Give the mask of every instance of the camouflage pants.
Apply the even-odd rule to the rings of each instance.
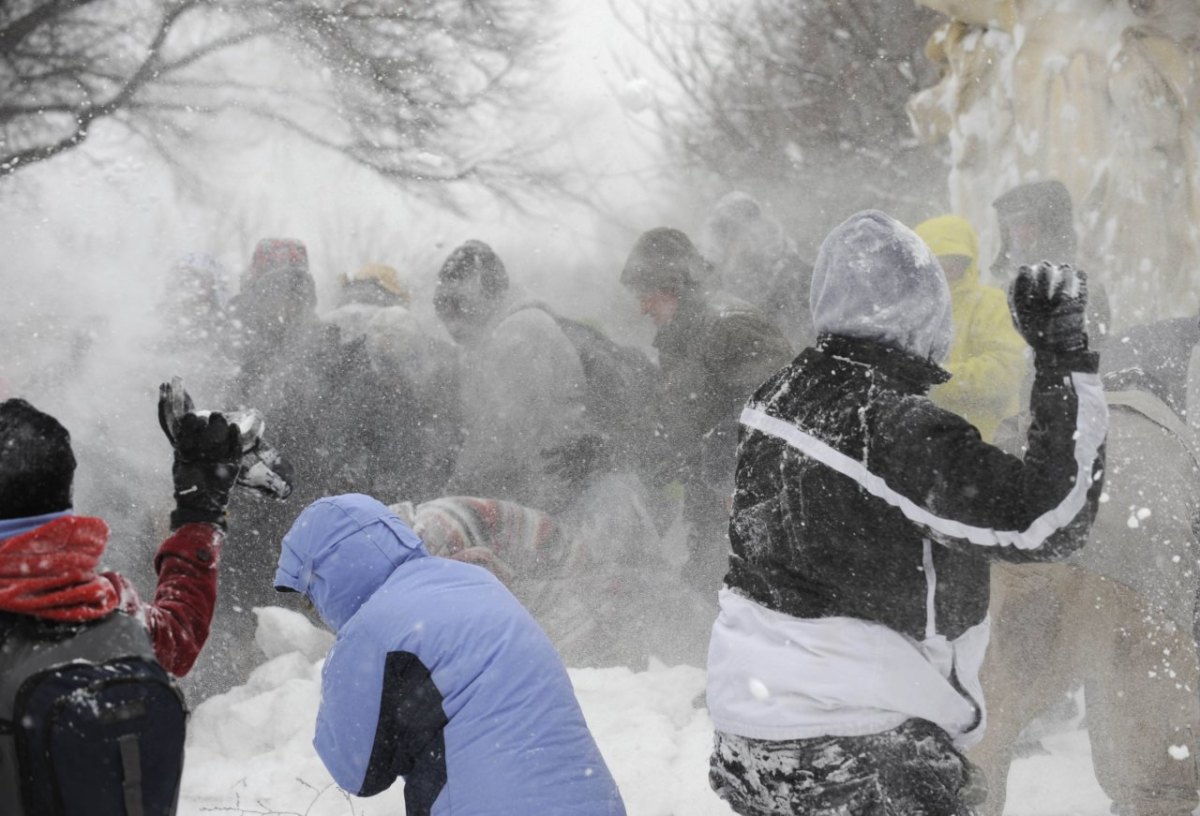
[[[913,719],[890,731],[859,737],[827,737],[781,741],[758,740],[716,732],[709,776],[711,787],[741,816],[968,816],[975,813],[970,804],[982,801],[983,793],[974,789],[977,778],[967,760],[954,748],[947,734],[932,723]]]

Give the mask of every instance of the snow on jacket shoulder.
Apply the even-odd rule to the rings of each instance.
[[[484,568],[429,555],[419,538],[398,517],[372,498],[351,495],[317,501],[302,513],[284,541],[276,583],[308,594],[325,621],[337,630],[337,640],[326,660],[315,747],[340,787],[362,796],[378,793],[403,776],[408,814],[624,814],[619,792],[587,728],[568,677],[549,640],[516,599]]]

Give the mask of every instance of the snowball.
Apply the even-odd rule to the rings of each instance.
[[[1181,761],[1187,759],[1190,755],[1189,748],[1185,745],[1173,745],[1168,748],[1168,753],[1173,759]]]
[[[748,682],[748,689],[753,697],[757,700],[764,701],[770,698],[771,694],[767,686],[761,681],[755,678],[751,678]]]

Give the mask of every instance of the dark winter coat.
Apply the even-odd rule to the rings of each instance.
[[[314,746],[338,785],[359,796],[375,795],[404,778],[406,813],[481,816],[485,814],[577,814],[581,816],[624,816],[620,795],[583,718],[569,678],[549,640],[513,595],[485,568],[430,555],[413,530],[379,502],[358,494],[320,500],[303,511],[283,542],[275,585],[305,594],[338,637],[325,662]]]
[[[368,435],[379,454],[368,471],[370,484],[356,485],[355,489],[393,501],[405,500],[417,502],[439,496],[449,475],[461,425],[452,400],[457,388],[456,351],[451,344],[436,337],[408,307],[399,304],[383,305],[364,299],[385,289],[361,280],[363,299],[347,302],[324,315],[325,320],[338,327],[344,345],[361,340],[371,364],[374,394],[381,394],[387,411]]]
[[[653,343],[657,350],[662,378],[657,403],[657,416],[665,431],[655,452],[656,464],[668,463],[685,483],[702,479],[704,460],[714,464],[706,480],[719,487],[732,472],[737,415],[746,399],[769,376],[792,358],[794,352],[778,328],[757,308],[726,293],[702,293],[692,288],[681,292],[679,307],[673,319],[658,330]]]
[[[1083,545],[1098,501],[1107,416],[1094,353],[1037,356],[1031,404],[1036,418],[1024,462],[984,442],[969,421],[933,405],[925,393],[948,375],[934,361],[945,359],[951,340],[949,292],[940,268],[928,248],[915,234],[884,214],[868,210],[849,219],[825,240],[814,273],[812,304],[819,342],[759,387],[743,412],[730,533],[732,555],[709,653],[709,707],[717,730],[751,738],[779,740],[880,733],[915,718],[938,724],[962,747],[977,739],[986,721],[978,677],[988,637],[989,559],[1028,561],[1060,558]]]
[[[230,572],[221,593],[245,610],[276,601],[269,585],[278,546],[300,507],[324,495],[355,490],[377,490],[381,495],[398,494],[390,474],[403,473],[406,451],[401,443],[409,437],[399,427],[411,412],[405,395],[396,393],[374,373],[362,338],[344,342],[337,327],[319,322],[314,315],[306,314],[278,342],[250,331],[242,348],[242,362],[232,402],[260,410],[266,420],[266,437],[292,467],[293,492],[286,502],[265,499],[245,491],[234,491],[230,504],[231,531]]]
[[[928,632],[926,557],[938,575],[933,610],[937,632],[953,640],[987,616],[989,560],[1028,561],[1058,559],[1083,545],[1098,500],[1099,486],[1091,482],[1093,460],[1078,461],[1080,398],[1070,379],[1073,373],[1095,369],[1095,356],[1041,357],[1034,398],[1040,416],[1024,462],[984,442],[967,420],[933,405],[924,395],[931,385],[946,378],[941,368],[897,350],[868,341],[829,335],[757,390],[744,416],[730,535],[732,550],[727,586],[769,608],[800,618],[846,616],[878,622],[920,641]],[[928,548],[930,538],[942,546]]]
[[[586,378],[579,354],[549,311],[511,291],[477,339],[460,347],[461,370],[460,405],[464,440],[446,489],[451,494],[484,496],[512,501],[552,513],[560,512],[575,496],[559,477],[547,472],[543,452],[576,439],[593,430],[585,410]]]

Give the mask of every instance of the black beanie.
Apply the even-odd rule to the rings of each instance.
[[[676,228],[660,227],[644,232],[636,242],[621,273],[620,282],[628,288],[640,293],[662,290],[678,293],[699,287],[708,272],[707,263],[686,234]]]
[[[73,477],[76,463],[71,447],[69,433],[55,418],[39,411],[23,399],[15,398],[0,403],[0,520],[42,515],[70,509]]]
[[[484,294],[492,298],[498,298],[504,295],[508,288],[509,283],[505,267],[501,260],[491,247],[483,241],[469,240],[452,251],[443,264],[439,272],[439,281],[448,283],[469,280],[475,276],[479,276]]]

